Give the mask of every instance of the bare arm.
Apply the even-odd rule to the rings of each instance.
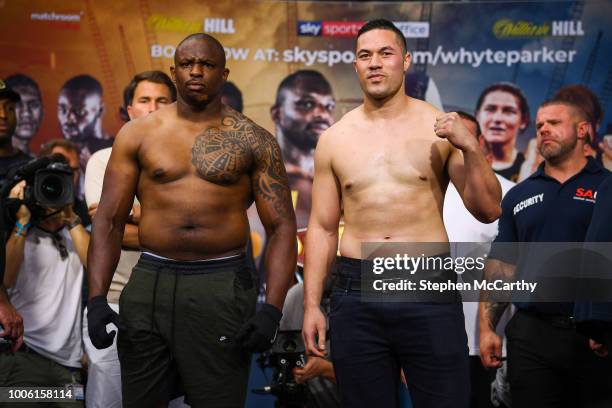
[[[89,299],[101,295],[106,295],[114,272],[118,263],[125,224],[132,206],[140,171],[137,157],[139,146],[139,138],[132,123],[128,123],[121,130],[115,140],[113,150],[105,174],[101,200],[93,224],[92,235],[88,255]]]
[[[487,368],[499,368],[502,364],[502,341],[496,332],[496,328],[504,312],[509,305],[510,299],[505,299],[499,294],[493,294],[483,291],[481,294],[481,301],[479,305],[480,343],[480,354],[483,365]],[[497,280],[501,280],[505,282],[513,282],[515,274],[515,266],[496,259],[488,259],[485,265],[484,278],[489,282]]]
[[[336,255],[338,247],[338,227],[341,213],[340,194],[340,186],[333,172],[331,164],[331,149],[324,141],[323,135],[318,144],[315,154],[315,175],[313,183],[311,211],[305,245],[304,296],[304,304],[305,308],[315,307],[320,309],[324,283]]]
[[[447,163],[448,174],[451,180],[456,187],[466,207],[475,218],[482,222],[487,223],[495,221],[501,214],[501,187],[490,166],[483,155],[477,140],[464,125],[458,114],[450,112],[439,117],[436,123],[436,134],[447,139],[454,146]]]
[[[252,176],[252,185],[258,214],[266,231],[268,243],[265,261],[267,273],[266,302],[282,310],[285,297],[291,283],[296,265],[297,254],[296,237],[296,223],[288,181],[279,146],[275,138],[262,128],[254,125],[252,129],[255,141],[254,155],[255,161]]]
[[[6,245],[6,265],[5,274],[3,280],[4,287],[10,288],[14,286],[17,279],[19,269],[23,261],[24,255],[24,249],[26,238],[22,235],[16,235],[16,229],[14,229]]]
[[[0,284],[8,288],[13,287],[17,279],[18,272],[23,261],[25,244],[28,227],[18,233],[19,229],[16,225],[10,234],[9,239],[6,244],[6,251],[5,272],[3,280]],[[18,223],[25,227],[31,220],[31,214],[28,208],[22,204],[19,208],[16,217]],[[9,198],[13,198],[23,200],[24,198],[25,181],[21,181],[12,188],[9,194]]]
[[[331,148],[327,142],[330,133],[323,134],[318,143],[315,154],[315,174],[312,192],[312,202],[305,248],[304,291],[304,304],[305,312],[303,334],[308,353],[319,356],[324,356],[326,322],[320,308],[321,299],[325,280],[337,253],[338,243],[338,226],[341,214],[341,196],[339,183],[333,172],[331,161]],[[318,335],[318,345],[315,345],[315,335]]]
[[[139,234],[139,229],[137,224],[130,222],[133,217],[129,217],[128,221],[125,225],[124,234],[122,242],[122,247],[130,249],[136,250],[140,249]],[[98,205],[98,201],[89,206],[88,211],[90,218],[93,220],[97,211]],[[132,210],[133,212],[135,207],[141,207],[135,203]]]

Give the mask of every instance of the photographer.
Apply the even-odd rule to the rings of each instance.
[[[26,195],[26,181],[21,181],[10,190],[9,198],[22,201],[15,215],[16,222],[6,246],[6,269],[4,279],[12,304],[23,317],[24,325],[24,344],[15,354],[4,356],[0,361],[0,386],[32,385],[41,386],[66,386],[70,383],[78,396],[81,379],[80,371],[82,354],[81,335],[81,293],[84,274],[83,266],[86,262],[89,235],[70,204],[60,208],[44,208],[28,200],[28,207],[22,203]],[[54,154],[52,161],[65,163],[65,157]]]
[[[301,384],[306,384],[307,389],[308,401],[304,406],[311,408],[316,407],[327,408],[336,407],[340,407],[340,401],[338,392],[335,384],[336,380],[332,362],[327,359],[315,356],[308,356],[304,367],[297,367],[293,369],[293,373],[296,383]],[[304,298],[304,292],[303,283],[298,283],[290,288],[287,294],[283,308],[283,317],[280,323],[280,330],[300,330],[303,324],[304,312],[303,304]]]

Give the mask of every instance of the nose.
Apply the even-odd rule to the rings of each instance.
[[[368,68],[371,69],[375,69],[380,67],[381,65],[381,60],[380,56],[376,53],[373,53],[369,61],[369,65]]]
[[[329,121],[331,117],[331,115],[328,109],[324,105],[320,104],[316,104],[315,108],[313,110],[313,114],[314,118],[320,119],[324,119]]]
[[[67,115],[66,118],[66,122],[70,124],[78,123],[77,122],[77,116],[74,110],[69,110]]]
[[[202,77],[203,75],[203,66],[200,64],[194,63],[191,68],[190,72],[190,76],[195,77]]]
[[[149,102],[148,111],[150,113],[155,111],[158,110],[159,106],[158,102],[154,100],[153,100]]]
[[[21,118],[29,118],[33,116],[32,110],[28,105],[28,104],[22,102],[18,105],[19,109],[18,110],[20,119]]]
[[[495,109],[491,116],[492,116],[492,120],[495,122],[500,122],[503,120],[503,116],[501,110],[499,109]]]

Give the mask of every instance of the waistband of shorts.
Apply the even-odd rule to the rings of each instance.
[[[222,268],[243,267],[247,267],[246,257],[245,253],[242,253],[226,257],[203,260],[189,261],[180,261],[158,256],[148,252],[143,252],[139,258],[138,265],[143,266],[147,266],[155,268],[166,268],[170,270],[175,270],[183,272],[194,272],[203,273],[216,271]]]
[[[336,259],[336,275],[343,277],[350,277],[354,280],[360,280],[361,276],[362,266],[369,267],[371,268],[374,265],[372,261],[342,256],[338,256]]]
[[[362,269],[371,271],[374,265],[373,261],[342,256],[338,256],[336,259],[336,275],[346,277],[350,277],[354,280],[360,280],[362,275]],[[449,274],[444,272],[440,273],[431,272],[429,277],[443,276],[447,278],[456,278],[456,274],[454,273]],[[450,253],[441,253],[443,254],[431,255],[428,258],[446,257],[450,256]]]

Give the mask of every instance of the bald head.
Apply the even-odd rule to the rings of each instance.
[[[188,36],[179,43],[176,49],[174,60],[176,65],[177,61],[177,56],[182,49],[184,48],[193,46],[193,43],[199,42],[203,42],[212,50],[217,54],[218,61],[224,69],[226,63],[225,52],[223,47],[221,43],[215,38],[208,34],[204,33],[195,33]]]

